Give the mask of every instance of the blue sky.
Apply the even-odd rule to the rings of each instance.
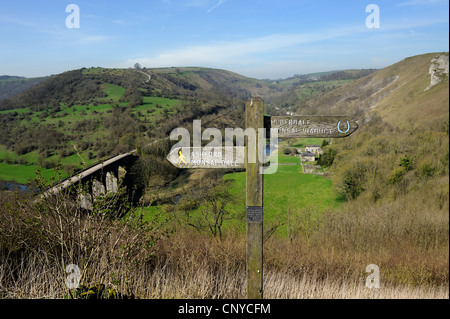
[[[73,0],[11,1],[1,0],[0,5],[0,75],[5,74],[31,77],[55,74],[74,69],[93,66],[112,67],[131,67],[137,62],[146,67],[198,66],[225,69],[250,77],[278,79],[298,74],[352,68],[383,68],[412,55],[449,50],[449,0],[401,0],[397,1],[375,0],[195,0],[130,0],[126,1],[96,0]],[[65,11],[68,4],[76,4],[80,10],[80,28],[67,28],[66,19],[70,14]],[[366,19],[373,12],[365,12],[368,4],[375,4],[379,7],[380,28],[367,28]]]

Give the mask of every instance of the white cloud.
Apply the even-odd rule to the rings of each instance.
[[[201,65],[214,66],[220,66],[234,64],[245,64],[254,59],[258,56],[281,50],[288,50],[297,46],[335,38],[353,33],[358,30],[352,28],[307,34],[275,34],[262,37],[247,39],[234,42],[219,42],[202,45],[187,46],[163,52],[155,56],[130,59],[125,63],[128,65],[138,62],[143,66],[154,67],[187,66]],[[361,32],[361,27],[357,29]]]
[[[222,4],[226,2],[226,0],[219,0],[214,6],[207,10],[208,14],[209,13],[214,10],[218,7],[222,5]]]
[[[295,34],[276,34],[233,41],[217,41],[204,44],[178,46],[178,48],[162,50],[158,52],[130,59],[123,63],[121,67],[128,67],[133,65],[137,62],[149,68],[160,67],[200,66],[225,69],[249,76],[266,77],[274,78],[279,76],[308,71],[318,71],[337,68],[350,67],[350,65],[342,65],[343,61],[349,60],[353,63],[357,63],[348,56],[358,56],[352,52],[367,52],[366,56],[359,62],[362,66],[372,57],[371,53],[382,44],[392,45],[396,43],[404,49],[405,32],[420,27],[441,23],[448,23],[448,20],[424,20],[406,20],[399,23],[385,22],[382,28],[375,33],[361,24],[338,29],[326,29],[311,33]]]

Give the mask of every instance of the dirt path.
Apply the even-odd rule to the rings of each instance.
[[[148,76],[148,79],[144,82],[147,83],[151,80],[151,75],[148,74],[142,71],[138,70],[135,70],[138,72],[147,76]]]
[[[79,153],[75,144],[73,144],[73,148],[74,148],[77,155],[81,160],[83,163],[84,168],[86,166],[86,162],[85,161]]]

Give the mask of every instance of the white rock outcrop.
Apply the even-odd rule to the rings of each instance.
[[[449,76],[449,55],[442,54],[432,59],[430,67],[429,72],[431,76],[431,80],[430,84],[425,90],[425,92],[443,80],[444,78]]]

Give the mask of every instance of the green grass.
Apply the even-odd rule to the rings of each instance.
[[[35,151],[22,155],[18,156],[14,151],[8,150],[7,150],[5,146],[1,145],[0,146],[0,160],[6,161],[7,159],[14,160],[14,159],[19,160],[24,160],[28,163],[37,163],[39,158],[39,154]]]
[[[288,164],[290,163],[295,164],[293,163],[297,164],[298,167],[302,167],[299,165],[300,161],[299,158],[294,156],[285,156],[281,154],[279,154],[278,159],[278,163],[281,164]]]
[[[6,149],[5,147],[0,145],[0,180],[5,181],[14,181],[20,184],[25,184],[36,177],[36,172],[38,168],[39,159],[40,155],[35,151],[19,156],[14,152]],[[46,158],[46,161],[58,163],[62,165],[72,165],[78,168],[82,168],[83,164],[81,158],[76,154],[60,159],[58,155],[54,155]],[[88,156],[89,151],[87,150],[80,153],[85,162],[85,166],[87,167],[97,162],[96,158],[89,161]],[[54,174],[54,169],[48,169],[40,168],[43,178],[51,178]],[[22,164],[7,163],[7,159],[21,161]],[[67,173],[61,171],[63,177],[68,177]]]
[[[0,180],[5,181],[13,181],[19,184],[25,185],[31,180],[37,177],[38,166],[32,165],[26,165],[12,164],[0,163]],[[49,169],[39,168],[40,174],[45,180],[50,181],[54,177],[58,178],[58,176],[55,176],[55,170]],[[64,172],[60,172],[61,174],[61,178],[64,178],[68,176],[68,174]]]
[[[143,107],[146,105],[153,105],[155,108],[157,103],[158,104],[162,106],[162,108],[173,107],[176,105],[181,103],[181,100],[176,99],[172,99],[160,97],[143,96],[143,105],[139,106],[133,109],[138,109],[139,107]]]
[[[108,98],[114,100],[114,101],[118,101],[123,95],[126,89],[120,86],[108,83],[103,83],[104,91],[108,96]]]
[[[63,165],[73,165],[79,167],[77,168],[82,168],[83,166],[83,161],[84,159],[85,166],[88,167],[98,162],[98,160],[94,159],[89,160],[88,155],[89,151],[87,150],[85,151],[80,153],[81,159],[76,153],[66,157],[62,158],[59,157],[59,155],[54,155],[50,157],[47,158],[47,160],[62,164]]]
[[[177,99],[172,99],[160,97],[153,97],[143,96],[143,104],[132,108],[132,113],[137,115],[138,112],[141,112],[140,118],[148,122],[152,122],[155,118],[155,117],[160,115],[166,108],[168,111],[168,115],[172,114],[177,112],[171,110],[176,106],[183,102]],[[152,110],[150,114],[146,112]],[[162,107],[156,107],[157,104]]]
[[[288,211],[297,212],[307,210],[311,210],[318,214],[325,209],[338,206],[340,202],[334,192],[332,182],[327,177],[310,174],[302,174],[299,159],[295,157],[285,156],[279,155],[279,163],[297,163],[297,166],[278,166],[277,173],[264,175],[264,221],[275,223],[278,220],[285,220]],[[244,171],[243,173],[236,173],[225,175],[225,179],[234,181],[233,186],[230,190],[232,192],[238,203],[235,208],[245,211],[244,199],[246,186],[246,175]]]
[[[17,112],[19,114],[30,112],[30,108],[17,108],[19,109],[4,110],[0,111],[0,114],[4,114],[12,112]]]
[[[4,149],[4,146],[0,146],[0,160],[3,160],[0,164],[0,180],[5,181],[13,181],[22,184],[27,184],[29,180],[33,180],[37,176],[36,171],[40,169],[42,177],[49,179],[55,175],[54,169],[50,169],[40,168],[38,164],[39,162],[39,154],[35,151],[29,153],[24,155],[18,156],[13,152]],[[54,155],[46,158],[46,161],[57,163],[64,165],[72,165],[78,169],[83,167],[82,159],[76,154],[60,159],[58,155]],[[87,154],[88,150],[80,154],[83,158],[86,164],[84,165],[87,167],[98,161],[96,159],[88,160]],[[6,162],[6,158],[17,160],[25,160],[27,164],[15,164]],[[65,171],[60,171],[63,179],[69,175]]]
[[[307,145],[312,144],[321,145],[324,139],[325,138],[293,138],[291,139],[281,139],[283,140],[279,142],[279,145],[280,149],[284,147],[288,147],[305,148],[306,146]]]
[[[296,216],[304,212],[309,211],[313,212],[313,219],[323,211],[331,207],[336,207],[340,205],[341,201],[335,194],[331,180],[323,176],[308,174],[303,174],[299,158],[292,156],[285,156],[280,154],[278,162],[281,164],[294,163],[298,165],[278,166],[276,174],[268,174],[264,175],[264,221],[269,228],[279,222],[283,223],[286,222],[288,214],[292,213]],[[234,201],[228,206],[228,210],[235,216],[243,215],[246,208],[245,198],[246,188],[246,172],[226,174],[223,179],[233,181],[229,189]],[[164,211],[161,206],[153,206],[149,208],[142,208],[146,213],[144,219],[149,220],[154,216],[156,212]],[[277,233],[282,236],[286,235],[288,230],[286,224],[277,230]],[[237,225],[237,220],[225,221],[224,228],[233,227]],[[239,225],[241,229],[245,231],[245,222]],[[191,211],[191,215],[198,214],[198,209]]]

